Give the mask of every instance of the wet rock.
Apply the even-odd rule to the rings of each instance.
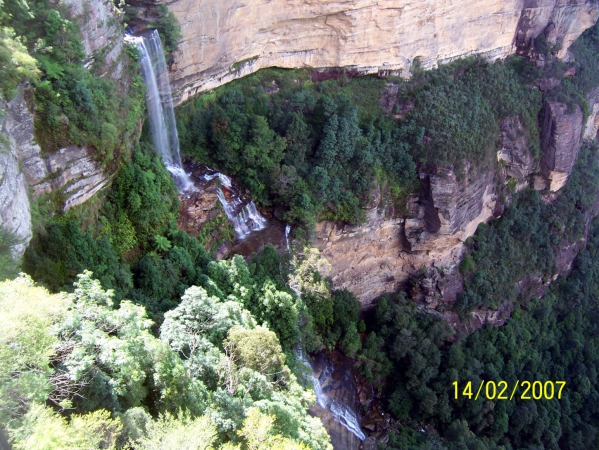
[[[386,418],[381,412],[377,411],[370,411],[362,418],[362,427],[368,430],[373,431],[379,431],[386,428],[387,422]]]
[[[346,427],[340,423],[339,419],[334,416],[341,408],[349,408],[358,419],[359,406],[358,393],[354,373],[354,361],[338,352],[333,352],[329,354],[317,354],[312,365],[314,375],[319,381],[322,390],[320,402],[310,408],[308,412],[321,419],[331,438],[331,442],[335,450],[359,450],[361,443],[360,439]],[[320,403],[326,403],[325,407]]]
[[[574,105],[570,111],[567,104],[556,102],[546,102],[544,109],[544,119],[543,123],[541,145],[543,152],[540,165],[542,175],[546,178],[550,191],[556,191],[565,185],[576,160],[579,148],[583,116],[579,105]]]
[[[199,189],[190,195],[180,194],[180,204],[178,224],[180,228],[186,230],[191,236],[196,236],[206,222],[215,217],[224,214],[219,207],[219,203],[216,186],[213,184],[205,189]]]

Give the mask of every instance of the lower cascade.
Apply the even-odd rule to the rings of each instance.
[[[354,410],[348,405],[342,404],[334,397],[335,383],[332,383],[334,368],[333,370],[331,361],[327,361],[324,367],[319,374],[315,374],[315,365],[308,360],[304,354],[303,349],[299,348],[297,352],[298,359],[311,369],[310,380],[312,382],[318,405],[325,411],[330,412],[334,421],[343,426],[357,438],[361,441],[365,441],[366,437],[362,431],[359,422],[358,416]]]
[[[233,223],[236,235],[238,239],[243,239],[253,231],[257,231],[265,228],[267,224],[266,220],[258,211],[256,204],[251,200],[247,201],[239,194],[234,190],[231,178],[218,172],[202,175],[205,180],[212,180],[216,178],[220,179],[220,186],[218,190],[218,197],[228,219]]]

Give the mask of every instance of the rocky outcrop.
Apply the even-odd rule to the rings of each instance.
[[[12,119],[9,115],[5,116],[0,115],[0,227],[13,232],[22,241],[13,248],[13,256],[18,259],[22,256],[32,236],[30,207],[28,194],[29,188],[24,174],[20,171],[19,150],[16,133]],[[8,109],[6,103],[0,99],[0,111]]]
[[[83,44],[88,60],[88,67],[95,61],[101,61],[101,72],[107,74],[116,80],[120,77],[123,67],[119,57],[123,49],[124,30],[121,22],[122,14],[110,0],[98,0],[81,2],[81,0],[65,0],[65,5],[70,9],[71,17],[79,26]]]
[[[37,197],[52,193],[59,195],[61,205],[65,211],[88,200],[109,183],[110,177],[96,161],[91,149],[74,146],[68,146],[52,153],[45,153],[35,141],[34,130],[33,102],[30,88],[25,85],[19,87],[15,96],[10,102],[0,104],[1,113],[0,162],[0,224],[16,232],[24,242],[16,248],[16,256],[20,256],[24,251],[31,237],[30,196]],[[112,1],[97,0],[86,2],[66,0],[64,5],[69,8],[71,19],[79,26],[89,68],[94,62],[94,70],[118,80],[122,76],[123,62],[121,56],[123,48],[123,31],[120,14]],[[123,86],[129,81],[120,81]]]
[[[558,57],[564,58],[571,43],[585,30],[595,24],[598,18],[597,2],[584,0],[525,0],[515,38],[515,44],[519,51],[526,52],[532,47],[535,38],[544,33],[548,44],[552,46],[559,45]]]
[[[589,116],[585,125],[583,135],[583,139],[596,139],[599,129],[599,87],[595,87],[587,96],[587,101],[589,105]]]
[[[37,197],[54,192],[60,192],[64,200],[63,207],[65,211],[76,205],[82,204],[107,185],[109,178],[87,149],[75,146],[69,146],[52,153],[44,154],[39,146],[35,141],[33,118],[28,98],[30,91],[24,86],[20,86],[14,98],[7,105],[3,134],[13,140],[18,156],[20,171],[31,188],[33,197]],[[29,205],[27,200],[27,210]],[[20,202],[26,199],[22,198]]]
[[[341,0],[277,0],[254,2],[235,0],[136,0],[132,2],[143,12],[160,3],[167,4],[180,23],[183,37],[171,68],[171,78],[176,104],[201,91],[208,90],[265,67],[299,68],[304,67],[346,67],[358,73],[386,73],[402,71],[406,76],[416,58],[424,68],[434,67],[439,61],[448,61],[471,54],[480,54],[492,59],[504,57],[514,52],[517,44],[522,48],[552,24],[554,28],[548,39],[563,42],[560,55],[564,54],[569,45],[580,33],[593,24],[599,15],[599,7],[596,3],[579,0],[520,0],[451,2],[446,0],[425,0],[421,2],[386,0],[381,1],[365,0],[353,1]]]
[[[580,107],[576,104],[570,111],[568,105],[557,102],[546,102],[545,106],[541,142],[543,153],[540,164],[541,173],[547,182],[546,188],[555,192],[564,186],[577,158],[580,142],[583,116]]]
[[[510,117],[499,121],[500,136],[499,134],[500,147],[497,153],[497,158],[505,164],[506,168],[506,174],[511,177],[518,180],[525,180],[536,168],[536,164],[532,157],[528,148],[528,141],[526,133],[522,124],[518,117]]]
[[[423,191],[420,196],[411,196],[409,203],[409,214],[407,218],[389,218],[376,207],[367,211],[367,221],[359,227],[332,222],[321,222],[317,224],[315,244],[331,265],[332,282],[336,288],[346,288],[354,293],[366,308],[375,299],[385,292],[392,292],[404,287],[407,280],[417,272],[433,267],[450,270],[458,264],[464,249],[464,241],[474,233],[478,224],[492,218],[495,205],[495,197],[492,172],[470,179],[466,173],[460,182],[452,171],[435,166],[430,166],[419,171]]]

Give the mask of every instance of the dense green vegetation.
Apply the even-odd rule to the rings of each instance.
[[[111,291],[104,291],[89,271],[79,276],[72,294],[65,296],[51,294],[25,277],[0,283],[0,308],[3,333],[0,339],[0,418],[16,448],[38,449],[53,448],[176,448],[193,435],[204,448],[247,448],[253,440],[261,442],[261,448],[329,449],[328,436],[319,421],[307,415],[306,409],[314,400],[312,394],[301,387],[285,363],[285,357],[275,333],[257,324],[251,313],[244,308],[240,297],[223,294],[224,285],[212,280],[206,280],[209,290],[196,286],[187,290],[176,308],[166,314],[157,339],[149,331],[152,325],[143,308],[125,300],[115,309]],[[243,276],[229,272],[229,281],[234,282]],[[70,420],[66,422],[58,412],[69,412]]]
[[[287,211],[282,218],[309,231],[317,217],[356,223],[363,220],[363,207],[369,203],[371,192],[377,184],[385,188],[386,196],[405,200],[407,194],[416,189],[415,162],[462,166],[467,159],[477,169],[492,164],[498,130],[497,119],[519,116],[529,136],[531,155],[539,157],[537,115],[541,108],[541,93],[523,81],[517,70],[518,61],[490,64],[478,59],[467,59],[430,71],[416,73],[410,81],[394,80],[399,90],[392,100],[397,111],[410,104],[404,118],[396,121],[383,115],[378,103],[384,85],[382,80],[368,77],[355,79],[344,78],[317,83],[312,82],[307,71],[266,70],[200,97],[179,110],[178,119],[182,151],[237,177],[242,184],[250,190],[252,197],[264,205],[283,205]]]
[[[556,200],[550,203],[543,201],[537,191],[526,191],[520,194],[501,219],[486,225],[480,225],[475,236],[468,241],[469,252],[461,263],[460,269],[465,278],[465,292],[460,295],[456,307],[461,313],[484,305],[496,308],[502,303],[516,301],[519,294],[515,286],[518,281],[536,277],[551,277],[556,269],[556,254],[562,249],[574,243],[584,235],[586,216],[592,211],[596,193],[599,189],[599,166],[596,143],[586,143],[581,149],[579,157],[567,184]],[[521,293],[526,298],[526,291]]]
[[[83,66],[86,58],[77,23],[69,20],[65,9],[52,4],[47,0],[22,1],[18,0],[6,0],[0,7],[0,62],[4,58],[11,61],[9,65],[2,64],[2,91],[9,95],[17,82],[28,76],[33,83],[36,108],[35,123],[37,140],[45,151],[52,151],[70,144],[92,147],[97,158],[106,165],[117,157],[134,140],[144,109],[143,82],[136,66],[128,63],[124,64],[131,72],[124,75],[121,83],[99,75],[108,69],[104,56],[100,53],[93,55],[94,61],[91,72]],[[127,58],[125,51],[123,58]]]
[[[391,121],[383,117],[377,105],[382,81],[371,78],[347,81],[345,86],[336,81],[315,84],[308,80],[308,72],[268,70],[197,99],[179,110],[177,118],[182,151],[237,177],[242,184],[249,189],[253,198],[264,205],[282,205],[286,207],[284,221],[302,225],[302,230],[311,230],[318,216],[357,223],[363,219],[363,207],[368,201],[374,179],[387,182],[397,195],[402,192],[406,194],[414,188],[415,166]]]
[[[338,349],[355,358],[358,373],[384,390],[385,407],[399,420],[399,429],[391,433],[388,448],[508,449],[582,449],[599,447],[597,304],[599,296],[599,222],[594,224],[587,248],[579,255],[573,275],[554,284],[540,301],[515,285],[521,279],[549,279],[555,271],[558,250],[582,238],[599,184],[597,144],[585,144],[566,188],[550,204],[535,190],[520,193],[501,219],[482,226],[467,244],[468,252],[460,268],[465,288],[455,307],[464,318],[472,308],[517,304],[510,320],[501,328],[487,327],[467,335],[456,334],[438,315],[423,311],[402,292],[382,297],[373,313],[361,321],[359,301],[348,291],[334,291],[320,273],[326,264],[314,248],[282,256],[270,245],[248,259],[216,260],[204,247],[212,228],[223,227],[217,219],[195,239],[177,228],[178,199],[173,181],[146,136],[136,139],[143,109],[143,84],[132,63],[123,86],[102,75],[104,56],[97,53],[88,71],[76,24],[59,7],[47,0],[6,0],[0,4],[0,93],[8,99],[17,83],[29,77],[35,90],[37,138],[46,152],[71,143],[91,147],[102,162],[119,172],[93,216],[81,221],[87,210],[50,215],[39,205],[43,217],[21,266],[38,284],[25,276],[0,283],[0,420],[15,448],[179,448],[190,440],[209,448],[239,449],[262,448],[329,449],[323,426],[305,412],[315,399],[295,378],[303,370],[294,353],[298,344],[310,352]],[[417,71],[410,81],[369,77],[312,82],[309,71],[266,70],[197,98],[177,111],[183,152],[235,176],[261,205],[282,207],[284,220],[298,225],[298,235],[308,236],[317,218],[359,223],[376,187],[401,212],[408,194],[417,189],[416,166],[430,163],[453,167],[461,178],[466,167],[474,174],[493,165],[499,119],[518,116],[528,137],[530,155],[539,157],[538,116],[543,99],[556,99],[588,109],[584,96],[599,83],[597,25],[572,45],[577,76],[564,78],[565,65],[555,59],[542,37],[535,43],[547,62],[542,69],[519,57],[492,64],[476,59],[457,61],[431,71]],[[536,402],[453,399],[453,382],[483,381],[566,380],[564,399]],[[0,226],[0,279],[16,277],[20,265],[10,257],[15,235]],[[171,56],[180,32],[172,13],[160,5],[154,22]],[[388,80],[397,86],[388,115],[379,107],[379,100]],[[544,94],[532,86],[539,77],[559,78],[560,86]]]
[[[507,324],[501,327],[488,326],[467,336],[458,336],[455,342],[445,345],[451,331],[440,318],[418,309],[401,294],[394,297],[381,299],[368,328],[375,330],[369,334],[366,342],[380,340],[368,350],[371,356],[378,352],[379,364],[385,364],[388,375],[388,409],[404,424],[392,438],[389,448],[406,449],[426,448],[471,449],[503,448],[576,449],[596,448],[598,443],[599,419],[597,381],[598,354],[597,327],[597,302],[599,298],[599,264],[596,258],[599,247],[599,222],[595,220],[587,249],[578,256],[576,268],[570,277],[556,283],[542,299],[535,299],[514,312]],[[563,380],[567,382],[561,400],[528,401],[517,398],[512,401],[471,400],[462,396],[456,400],[452,383],[457,380],[463,388],[468,381],[479,387],[481,380],[507,381],[512,388],[518,380]],[[421,421],[430,425],[445,438],[443,443],[438,436],[418,433]]]

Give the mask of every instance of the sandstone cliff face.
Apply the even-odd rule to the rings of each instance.
[[[587,101],[589,105],[589,116],[585,125],[583,135],[583,139],[596,139],[599,129],[599,86],[591,91],[587,97]]]
[[[22,85],[14,98],[7,104],[5,122],[1,133],[13,141],[20,166],[19,176],[23,176],[29,186],[34,197],[59,191],[63,193],[64,201],[63,205],[65,211],[76,205],[84,203],[108,183],[109,177],[95,161],[87,149],[74,146],[64,147],[53,153],[43,154],[34,137],[34,130],[33,117],[27,95],[31,93]],[[23,208],[29,209],[28,197],[22,197],[19,201]]]
[[[500,134],[500,148],[497,153],[498,160],[503,162],[506,166],[506,174],[511,177],[520,181],[526,179],[531,173],[535,171],[536,165],[527,148],[528,142],[522,125],[519,118],[513,118],[502,119],[499,124]]]
[[[560,56],[580,33],[593,24],[599,15],[599,7],[596,3],[579,0],[532,0],[470,1],[425,0],[420,2],[388,0],[277,0],[246,2],[234,0],[138,0],[134,4],[154,5],[163,2],[175,14],[182,28],[183,39],[172,67],[171,78],[176,104],[199,92],[210,89],[265,67],[349,67],[363,73],[402,71],[407,74],[415,58],[419,58],[424,68],[434,67],[438,61],[447,61],[471,54],[481,54],[491,58],[504,57],[514,52],[517,46],[524,48],[549,25],[554,24],[549,39],[563,42]]]
[[[124,36],[121,23],[121,14],[110,0],[94,0],[82,2],[81,0],[65,0],[65,4],[69,7],[72,19],[79,25],[83,44],[88,60],[88,65],[98,58],[103,58],[104,64],[103,72],[116,79],[120,77],[123,65],[117,63],[123,48],[123,40]],[[116,67],[111,66],[116,62]]]
[[[555,102],[547,102],[545,106],[541,145],[544,150],[540,165],[541,172],[548,183],[547,188],[552,191],[557,191],[564,186],[573,167],[577,156],[580,143],[583,116],[580,108],[577,104],[570,112],[566,104]]]
[[[409,214],[407,218],[388,218],[375,207],[367,212],[367,222],[360,226],[353,226],[321,221],[317,226],[315,244],[332,266],[332,279],[336,288],[346,288],[354,293],[365,307],[384,292],[391,292],[403,287],[409,278],[419,271],[434,267],[450,270],[458,264],[464,250],[464,241],[474,233],[478,224],[492,217],[496,201],[492,173],[460,181],[451,170],[433,166],[421,169],[420,174],[422,192],[420,196],[412,196],[409,203]]]
[[[14,130],[14,124],[11,117],[8,115],[0,118],[0,226],[13,232],[21,239],[22,243],[13,248],[13,257],[20,258],[23,254],[27,245],[32,236],[30,207],[28,194],[29,188],[26,178],[19,168],[20,159],[17,138],[18,130]],[[0,98],[0,110],[6,110],[8,105]]]
[[[551,45],[562,44],[557,57],[564,58],[571,43],[585,30],[594,24],[597,19],[597,4],[591,1],[583,0],[525,0],[514,42],[520,51],[525,51],[532,45],[532,41],[543,32]]]

